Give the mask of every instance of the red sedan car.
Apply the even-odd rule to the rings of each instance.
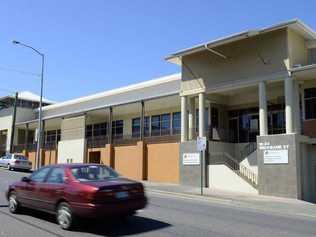
[[[9,210],[13,213],[17,213],[21,207],[26,207],[36,209],[50,213],[55,214],[58,224],[64,229],[70,229],[74,224],[77,217],[82,217],[97,218],[111,215],[126,216],[134,214],[136,211],[145,207],[147,203],[147,199],[144,192],[144,188],[142,184],[120,176],[113,170],[107,166],[96,164],[62,164],[60,165],[46,166],[33,173],[30,177],[25,177],[19,182],[14,183],[10,185],[6,194],[9,204]]]

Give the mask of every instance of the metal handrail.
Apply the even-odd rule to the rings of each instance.
[[[258,184],[258,175],[251,170],[249,168],[242,165],[239,162],[232,158],[227,156],[228,155],[224,155],[223,159],[216,161],[215,164],[217,163],[218,164],[223,163],[246,181],[254,187],[256,188]]]

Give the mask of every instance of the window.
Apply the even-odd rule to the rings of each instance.
[[[181,112],[176,112],[172,114],[172,133],[175,134],[180,134],[181,132]]]
[[[149,116],[145,116],[144,119],[144,136],[147,137],[150,135],[150,120]]]
[[[138,137],[140,136],[141,128],[140,121],[141,123],[140,118],[135,118],[133,119],[132,120],[132,137]]]
[[[32,181],[39,182],[43,182],[45,179],[47,175],[50,170],[50,168],[48,167],[44,167],[32,174],[31,179]]]
[[[209,114],[208,110],[209,112],[208,108],[205,108],[205,110],[204,117],[205,115],[204,121],[205,125],[204,125],[206,130],[208,130],[209,124]],[[199,127],[199,109],[196,109],[196,131],[198,131]]]
[[[273,111],[268,114],[268,123],[269,133],[274,134],[280,134],[285,132],[285,118],[284,111]]]
[[[154,115],[156,116],[152,116],[151,119],[151,135],[154,136],[159,136],[160,134],[160,127],[161,129],[160,122],[160,115]]]
[[[51,183],[64,183],[65,174],[64,173],[64,169],[62,168],[53,168],[53,169],[48,177],[46,182]]]
[[[106,122],[104,123],[94,124],[93,127],[93,135],[94,137],[101,136],[106,136],[107,134],[107,124]]]
[[[112,136],[115,138],[122,138],[123,136],[123,120],[116,120],[118,121],[113,121],[112,124]]]
[[[305,110],[305,118],[308,119],[315,119],[316,117],[316,88],[309,88],[304,90]]]
[[[91,124],[86,126],[86,138],[96,137],[105,136],[107,135],[107,123],[105,122],[106,123]]]
[[[105,180],[118,177],[118,175],[115,171],[108,167],[99,165],[88,165],[90,166],[86,166],[71,168],[71,171],[76,180],[83,182],[86,181],[96,181]]]
[[[171,127],[170,120],[170,114],[162,114],[161,117],[161,135],[169,135],[170,133],[170,125]]]
[[[211,110],[211,126],[214,128],[218,128],[219,126],[219,113],[218,108],[212,107]]]
[[[92,131],[92,125],[87,125],[86,128],[86,137],[88,138],[92,137],[92,133],[93,129]]]

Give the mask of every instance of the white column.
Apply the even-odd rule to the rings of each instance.
[[[199,93],[199,137],[201,137],[205,136],[205,94],[203,93]]]
[[[188,102],[189,102],[188,109],[189,109],[188,120],[188,129],[189,127],[188,135],[188,139],[191,140],[194,138],[195,130],[195,97],[191,97],[193,98],[190,98]]]
[[[187,141],[187,131],[188,127],[187,110],[187,97],[185,96],[181,96],[181,142],[183,142]]]
[[[286,134],[289,134],[294,132],[293,125],[293,78],[289,77],[287,78],[286,78],[284,82],[285,96],[285,120],[286,130]]]
[[[293,101],[294,108],[293,110],[295,122],[294,120],[294,127],[295,131],[297,134],[301,134],[301,123],[300,108],[300,104],[299,85],[297,81],[295,79],[293,82],[293,91],[294,89],[293,96],[294,96]]]
[[[266,87],[266,83],[264,82],[260,82],[259,85],[259,122],[260,136],[263,136],[268,134],[267,114],[267,104]]]

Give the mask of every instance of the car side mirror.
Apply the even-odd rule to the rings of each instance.
[[[24,177],[20,180],[23,182],[29,183],[31,180],[29,177]]]

